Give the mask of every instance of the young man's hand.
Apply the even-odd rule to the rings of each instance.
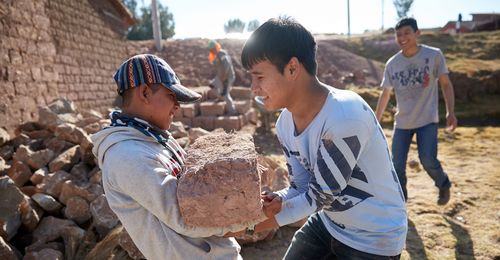
[[[447,125],[446,132],[452,133],[450,132],[452,132],[456,129],[457,125],[457,119],[454,114],[447,114],[446,121],[447,119]]]
[[[275,193],[265,191],[261,193],[261,198],[263,201],[263,210],[265,214],[268,218],[272,218],[281,211],[282,205],[282,199]]]

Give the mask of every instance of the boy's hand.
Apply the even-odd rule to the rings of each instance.
[[[265,214],[268,218],[272,218],[281,211],[282,205],[282,199],[275,193],[268,192],[264,191],[265,192],[262,192],[261,198],[263,201],[263,210]]]

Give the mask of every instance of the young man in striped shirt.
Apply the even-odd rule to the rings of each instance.
[[[354,92],[336,89],[319,81],[316,75],[317,64],[315,59],[316,43],[310,32],[297,22],[289,18],[270,19],[257,29],[245,44],[241,57],[243,66],[250,71],[252,78],[252,89],[257,96],[261,96],[265,107],[270,110],[284,108],[276,124],[277,134],[285,154],[291,182],[288,188],[263,195],[265,213],[270,218],[254,227],[256,231],[289,224],[311,215],[305,225],[296,233],[284,259],[323,259],[336,257],[340,259],[398,259],[406,241],[407,217],[403,194],[391,160],[385,136],[372,110],[362,98]]]

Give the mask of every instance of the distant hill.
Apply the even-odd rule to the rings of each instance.
[[[354,84],[360,86],[375,86],[379,84],[383,70],[383,63],[363,57],[339,46],[337,41],[323,40],[318,40],[318,51],[317,55],[318,65],[318,76],[323,82],[337,87],[344,88],[346,84]],[[183,40],[173,40],[163,41],[164,49],[159,53],[156,52],[153,41],[129,41],[128,47],[130,55],[141,53],[154,53],[165,59],[174,69],[180,78],[182,83],[188,86],[198,86],[207,85],[210,79],[214,78],[215,72],[213,66],[210,66],[207,59],[208,51],[206,47],[208,39],[185,39]],[[236,85],[245,86],[250,87],[250,76],[241,65],[240,56],[245,40],[237,39],[224,39],[219,41],[224,49],[228,51],[231,56],[236,73]]]

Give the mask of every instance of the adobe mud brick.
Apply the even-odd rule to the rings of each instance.
[[[257,123],[258,119],[258,115],[257,111],[253,108],[249,108],[251,109],[245,113],[245,116],[247,120],[247,124],[249,122],[255,124]]]
[[[202,116],[220,116],[224,115],[225,109],[225,102],[220,102],[206,101],[208,102],[204,102],[200,103],[200,112]]]
[[[183,113],[182,109],[178,109],[174,111],[174,120],[177,120],[183,117]]]
[[[264,216],[260,196],[260,176],[257,166],[257,156],[252,137],[247,134],[229,134],[222,132],[215,132],[198,138],[191,146],[186,159],[185,170],[179,181],[177,193],[180,211],[185,223],[190,226],[207,227],[227,227],[231,225],[251,225],[263,220]]]
[[[192,126],[193,122],[193,118],[182,117],[180,118],[174,118],[174,121],[178,121],[183,123],[183,125],[188,126]]]
[[[251,109],[252,101],[250,100],[237,100],[239,101],[234,101],[235,108],[239,114],[244,114]]]
[[[181,108],[183,116],[187,118],[192,118],[198,115],[198,107],[194,104],[181,104]]]
[[[233,86],[231,89],[230,93],[232,97],[232,98],[242,100],[251,100],[252,98],[252,93],[250,88],[248,87]]]
[[[214,126],[217,130],[217,128],[222,128],[227,131],[235,130],[239,130],[244,124],[244,122],[243,115],[240,115],[236,116],[220,116],[214,119]]]
[[[198,116],[194,118],[193,117],[193,122],[192,126],[195,127],[199,127],[204,129],[210,131],[215,129],[214,124],[216,117],[212,116]]]

